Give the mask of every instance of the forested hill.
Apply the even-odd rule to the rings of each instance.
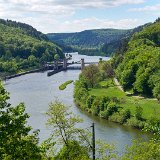
[[[24,23],[14,21],[8,20],[0,19],[0,24],[3,24],[7,26],[21,29],[22,32],[27,35],[31,36],[40,40],[48,40],[47,36],[44,34],[36,30],[36,29],[29,25]]]
[[[55,54],[59,54],[62,58],[63,54],[61,48],[59,47],[55,44],[49,41],[48,39],[43,33],[39,32],[31,26],[27,25],[28,24],[19,23],[11,21],[6,21],[1,19],[0,22],[0,75],[4,73],[15,73],[34,68],[38,67],[45,62],[53,60]]]
[[[128,45],[124,47],[127,48],[126,52],[121,54],[119,52],[117,55],[114,59],[114,65],[117,69],[116,68],[117,77],[125,90],[132,90],[136,95],[136,93],[145,95],[150,96],[160,97],[160,19],[159,19],[154,22],[156,23],[151,24],[143,29],[143,30],[139,32],[134,34],[128,44]]]
[[[103,54],[101,50],[102,46],[105,44],[113,43],[118,41],[123,38],[127,36],[133,30],[127,30],[109,29],[97,29],[93,30],[86,30],[81,32],[71,33],[51,33],[47,34],[47,36],[50,40],[54,41],[58,44],[71,47],[75,50],[80,51],[80,53],[87,54]],[[107,53],[110,54],[112,53]],[[111,50],[110,52],[112,52]]]
[[[112,55],[116,53],[118,51],[116,50],[121,50],[123,53],[125,49],[124,50],[124,45],[128,43],[133,34],[136,34],[134,33],[139,32],[144,28],[150,25],[151,25],[151,23],[147,23],[147,24],[142,25],[135,28],[131,30],[129,30],[125,36],[117,40],[109,42],[107,42],[102,46],[100,50],[101,50],[102,53],[106,56],[110,56],[112,53]]]

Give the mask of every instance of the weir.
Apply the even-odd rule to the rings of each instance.
[[[71,59],[67,59],[66,56],[64,59],[60,61],[49,62],[44,66],[49,70],[53,70],[49,72],[48,71],[47,76],[49,76],[53,75],[62,71],[69,70],[83,70],[85,66],[86,65],[93,64],[97,64],[100,62],[85,62],[84,58],[80,59],[82,60],[69,62],[67,61]],[[100,61],[103,59],[101,58],[98,60]],[[80,64],[77,66],[75,66],[75,64]]]

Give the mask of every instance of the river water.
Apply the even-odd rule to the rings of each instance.
[[[74,88],[73,84],[68,85],[66,89],[62,91],[59,90],[59,85],[63,83],[68,80],[77,80],[80,72],[80,70],[67,70],[69,71],[64,71],[49,77],[47,77],[47,72],[34,73],[26,75],[11,79],[5,82],[5,87],[10,94],[11,99],[10,100],[11,104],[16,105],[20,103],[20,102],[24,102],[26,106],[26,111],[30,116],[28,123],[32,126],[34,130],[36,129],[40,129],[39,137],[41,142],[49,137],[50,133],[50,129],[46,127],[45,122],[46,124],[47,118],[45,114],[48,108],[49,103],[57,99],[68,105],[74,114],[80,115],[80,117],[85,121],[80,125],[84,128],[87,128],[91,130],[90,126],[93,121],[95,123],[95,127],[96,139],[100,139],[106,142],[111,143],[115,143],[116,146],[119,153],[123,152],[126,145],[130,145],[133,139],[137,139],[141,137],[145,137],[145,134],[137,130],[128,127],[113,123],[104,120],[82,111],[75,106],[73,99],[73,88]],[[95,56],[93,57],[75,54],[74,52],[72,60],[79,60],[83,58],[88,62],[94,62],[98,61],[100,57]],[[106,61],[108,58],[103,57]]]

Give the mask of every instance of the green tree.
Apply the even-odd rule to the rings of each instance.
[[[115,149],[115,146],[112,144],[108,144],[99,140],[95,143],[97,144],[96,150],[97,152],[97,156],[96,160],[114,160],[112,159],[116,160],[116,159],[118,160],[118,155]]]
[[[100,76],[100,72],[98,66],[97,66],[93,64],[88,66],[86,66],[83,70],[81,74],[83,78],[84,77],[86,81],[91,88],[95,87],[95,85],[99,82],[100,78],[99,80]]]
[[[57,54],[55,54],[54,59],[58,61],[60,58],[61,57]]]
[[[143,108],[139,106],[136,106],[135,115],[136,119],[138,120],[142,120],[142,118]]]
[[[103,62],[99,63],[99,66],[100,70],[104,72],[104,78],[113,78],[114,76],[114,71],[109,61],[101,61]]]
[[[80,156],[80,154],[87,156],[85,157],[88,157],[89,149],[91,148],[90,143],[88,139],[88,133],[87,133],[82,129],[76,127],[76,125],[83,121],[79,117],[74,115],[73,113],[68,110],[70,109],[60,102],[56,101],[57,102],[53,103],[50,104],[48,112],[45,114],[47,114],[49,118],[48,119],[47,124],[53,128],[51,135],[51,137],[56,139],[56,145],[58,145],[63,146],[58,156],[59,156],[60,160],[63,156],[61,155],[65,155],[68,157],[64,157],[64,160],[66,159],[70,160],[77,152],[77,156]],[[82,154],[82,151],[84,151],[84,153]]]
[[[82,146],[81,147],[77,141],[70,141],[68,144],[68,146],[64,145],[63,147],[58,154],[55,159],[60,160],[88,160],[90,159],[88,155],[88,153],[86,147]]]
[[[26,125],[27,120],[29,116],[25,111],[25,107],[23,103],[22,103],[15,107],[13,107],[6,101],[9,100],[9,95],[4,88],[1,82],[0,85],[0,159],[14,160],[14,159],[18,160],[27,159],[33,159],[31,160],[41,159],[41,151],[39,146],[38,145],[38,131],[36,131],[31,134],[28,133],[31,132],[31,127]]]
[[[155,142],[151,140],[152,141],[146,142],[134,141],[132,145],[130,145],[132,146],[127,148],[127,151],[122,158],[122,160],[159,160],[160,156],[160,144],[159,142]]]

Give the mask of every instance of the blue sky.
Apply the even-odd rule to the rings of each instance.
[[[88,29],[111,28],[125,29],[137,27],[138,26],[150,22],[152,22],[160,16],[160,0],[0,0],[0,18],[15,20],[29,24],[41,31],[45,33],[58,32],[76,32]]]

